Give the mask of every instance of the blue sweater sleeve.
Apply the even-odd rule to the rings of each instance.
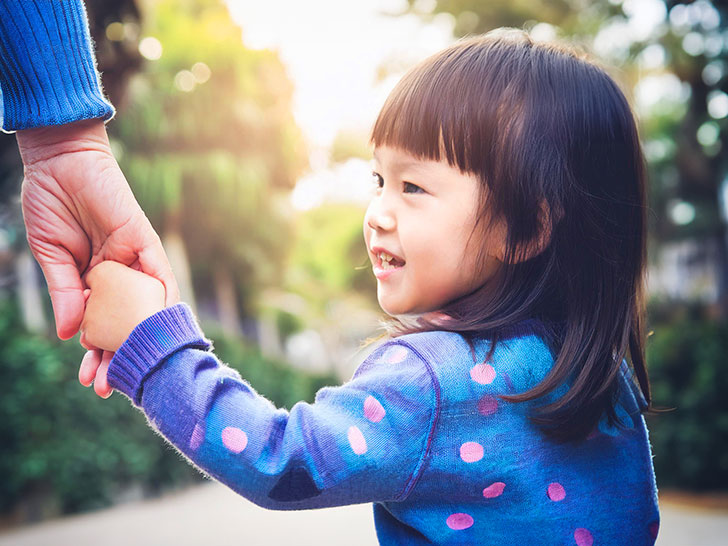
[[[108,121],[114,114],[113,106],[104,98],[95,63],[84,6],[81,0],[1,0],[0,6],[0,95],[2,106],[2,129],[6,132],[43,126],[64,124],[83,119],[100,118]]]
[[[181,303],[162,310],[139,324],[113,357],[108,370],[109,385],[129,396],[145,413],[151,426],[203,471],[260,506],[271,509],[292,510],[405,499],[414,486],[425,465],[439,411],[439,386],[431,368],[412,345],[394,339],[376,348],[357,369],[352,379],[343,385],[319,389],[314,403],[297,402],[289,411],[277,408],[261,395],[234,370],[217,360],[187,304]]]

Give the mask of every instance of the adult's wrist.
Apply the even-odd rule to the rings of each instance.
[[[100,152],[113,156],[111,151],[104,121],[98,118],[94,118],[61,125],[55,125],[16,131],[16,139],[23,162],[26,167],[69,153],[88,151]]]

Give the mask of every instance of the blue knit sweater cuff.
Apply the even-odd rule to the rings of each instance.
[[[2,111],[2,130],[6,132],[51,125],[60,125],[84,119],[99,118],[107,120],[114,116],[113,106],[104,98],[93,52],[84,6],[81,0],[1,0],[0,5],[0,83]]]
[[[205,350],[212,349],[212,342],[204,336],[189,305],[182,302],[159,311],[138,324],[129,336],[119,348],[110,362],[107,376],[109,385],[129,397],[136,406],[140,406],[144,379],[170,356],[181,349],[190,347]]]

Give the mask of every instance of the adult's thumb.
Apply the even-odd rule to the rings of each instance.
[[[84,312],[84,300],[83,289],[77,268],[70,264],[40,264],[45,276],[53,308],[56,330],[58,337],[63,340],[69,339],[77,333],[80,327]]]
[[[139,258],[142,272],[152,276],[162,282],[165,288],[165,308],[180,302],[180,298],[179,287],[166,254],[159,238],[157,238],[157,242],[153,245],[140,253]]]

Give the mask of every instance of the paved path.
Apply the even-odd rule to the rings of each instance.
[[[0,534],[0,546],[113,546],[148,545],[199,546],[203,545],[266,546],[276,545],[316,546],[339,545],[360,546],[377,544],[370,504],[305,511],[276,512],[262,509],[215,482],[157,499],[131,503],[92,513],[64,518]],[[696,508],[660,499],[661,525],[657,546],[725,546],[728,542],[728,511]]]

